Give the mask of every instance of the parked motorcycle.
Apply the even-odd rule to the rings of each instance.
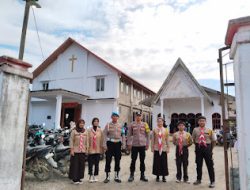
[[[58,131],[53,134],[50,134],[45,137],[45,140],[46,144],[49,144],[53,146],[53,161],[51,158],[49,162],[53,167],[53,168],[58,170],[64,175],[68,175],[69,171],[70,159],[70,147],[68,146],[64,146],[63,141],[64,143],[63,133],[62,135],[61,131]]]
[[[51,177],[52,173],[52,168],[48,161],[50,159],[53,157],[52,148],[51,146],[47,146],[41,145],[39,146],[34,146],[36,147],[29,146],[27,147],[26,152],[26,171],[30,173],[33,173],[36,178],[42,181],[48,180]]]
[[[236,139],[232,133],[231,132],[226,134],[227,143],[227,147],[234,147],[234,146]],[[217,143],[218,145],[223,146],[224,142],[223,135],[223,130],[218,130],[217,132],[216,130]]]

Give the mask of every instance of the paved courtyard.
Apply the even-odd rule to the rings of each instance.
[[[169,172],[170,174],[167,178],[167,183],[157,182],[155,180],[155,176],[152,175],[152,167],[153,155],[151,151],[147,151],[146,162],[147,172],[146,170],[146,175],[149,179],[149,183],[141,182],[139,179],[140,175],[139,168],[139,160],[137,160],[137,170],[135,180],[132,184],[127,182],[129,175],[130,156],[123,156],[121,163],[121,173],[122,183],[118,184],[113,181],[114,173],[111,174],[112,179],[109,184],[105,184],[102,182],[105,178],[104,167],[105,162],[101,160],[100,167],[100,171],[99,182],[91,184],[87,181],[88,177],[87,172],[87,168],[86,166],[84,184],[80,185],[73,185],[68,178],[62,176],[55,172],[53,178],[48,181],[44,182],[40,182],[35,179],[31,174],[27,174],[25,184],[25,190],[42,190],[46,189],[53,190],[86,189],[93,190],[123,190],[127,189],[134,190],[132,189],[153,190],[167,190],[188,190],[192,189],[193,190],[200,189],[204,190],[209,189],[208,186],[209,182],[207,170],[205,166],[205,161],[203,168],[203,177],[202,184],[198,186],[195,186],[191,184],[183,184],[185,183],[177,184],[175,181],[176,170],[175,161],[175,153],[174,146],[171,146],[171,148],[168,159],[169,163]],[[223,147],[216,146],[214,150],[215,171],[216,179],[216,190],[225,190],[224,161]],[[191,183],[196,179],[196,170],[195,161],[194,146],[190,147],[189,168],[189,176]],[[234,165],[237,162],[235,150],[233,150]],[[114,165],[112,161],[112,167]]]

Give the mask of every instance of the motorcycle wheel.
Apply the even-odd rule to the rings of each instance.
[[[37,168],[35,172],[34,170],[34,176],[41,181],[45,181],[51,178],[52,174],[52,168],[49,164],[45,159],[38,159],[35,167]]]
[[[66,177],[69,175],[70,164],[70,160],[64,160],[63,166],[60,168],[61,173]]]

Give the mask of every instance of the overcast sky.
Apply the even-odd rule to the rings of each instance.
[[[34,8],[36,18],[42,47],[44,54],[44,59],[41,52],[35,27],[33,14],[31,9],[29,20],[24,60],[33,64],[33,70],[58,47],[62,43],[69,37],[73,38],[83,45],[126,73],[151,89],[157,92],[179,56],[201,84],[218,89],[219,87],[219,73],[217,60],[218,56],[218,49],[224,46],[225,35],[229,19],[250,15],[250,0],[244,0],[134,0],[43,0],[39,0],[39,4],[43,7],[40,9]],[[22,23],[25,4],[23,0],[1,0],[0,13],[0,55],[6,55],[18,57],[18,52],[20,40]],[[233,80],[232,67],[229,65],[228,79]]]

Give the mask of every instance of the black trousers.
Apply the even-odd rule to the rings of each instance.
[[[132,152],[131,155],[132,162],[131,160],[130,170],[131,174],[134,174],[135,170],[136,161],[139,153],[140,163],[140,170],[141,172],[145,172],[145,160],[146,152],[146,148],[145,146],[139,147],[135,147],[133,146],[131,152]]]
[[[182,166],[183,168],[183,177],[184,181],[187,181],[188,179],[188,160],[189,154],[188,147],[184,146],[182,150],[183,150],[183,154],[180,155],[179,152],[179,146],[176,146],[176,165],[177,171],[176,178],[179,180],[183,179],[182,178]]]
[[[203,159],[205,160],[208,171],[209,176],[210,180],[210,182],[215,182],[214,164],[212,156],[212,148],[211,144],[207,144],[207,147],[201,146],[198,145],[200,144],[196,144],[195,147],[196,158],[197,170],[197,180],[201,180],[202,178],[202,173]]]
[[[69,178],[73,180],[75,182],[79,182],[80,180],[80,179],[84,178],[85,164],[85,153],[75,153],[75,155],[73,156],[71,156],[70,161]]]
[[[96,177],[99,173],[99,168],[100,154],[89,154],[88,157],[88,173],[89,175],[93,175],[93,166],[94,168],[94,174]]]
[[[106,156],[105,172],[110,172],[111,168],[111,164],[112,158],[114,155],[115,163],[115,167],[114,171],[119,172],[120,170],[121,151],[121,142],[118,142],[116,143],[108,141],[107,143],[107,147],[108,149],[105,154]]]

